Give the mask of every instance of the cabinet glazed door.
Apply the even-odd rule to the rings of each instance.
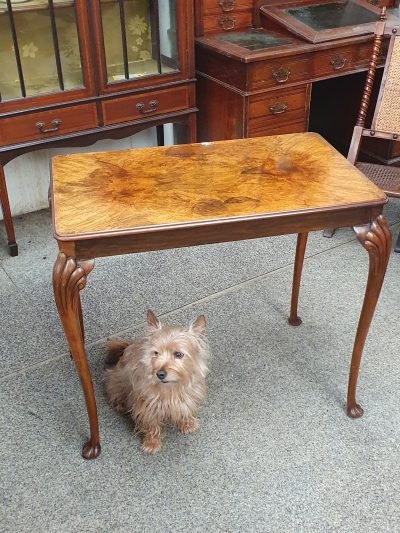
[[[108,92],[165,83],[171,81],[187,79],[192,72],[192,65],[188,65],[187,54],[188,47],[192,45],[192,29],[193,23],[192,2],[187,0],[99,0],[98,25],[98,39],[99,55],[101,59],[102,91]]]
[[[0,0],[0,110],[4,111],[48,104],[79,98],[93,94],[93,90],[88,57],[86,7],[85,0]]]

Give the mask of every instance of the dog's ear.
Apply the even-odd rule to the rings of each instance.
[[[153,311],[149,309],[147,312],[147,321],[149,326],[155,328],[155,329],[159,329],[161,328],[161,324],[159,320],[156,316]]]
[[[198,335],[200,335],[204,333],[206,325],[206,319],[204,315],[200,315],[194,320],[190,323],[189,330],[194,333]]]

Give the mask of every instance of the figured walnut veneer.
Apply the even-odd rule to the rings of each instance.
[[[180,225],[194,222],[207,223],[216,219],[255,218],[268,214],[292,212],[350,206],[354,204],[374,203],[383,204],[385,195],[317,134],[305,133],[258,138],[157,148],[136,149],[104,153],[78,154],[54,157],[52,166],[55,233],[60,240],[102,233],[129,233],[141,231],[145,228]]]
[[[364,412],[356,400],[356,384],[364,344],[383,281],[391,247],[390,233],[381,214],[387,196],[317,134],[303,133],[270,137],[100,153],[59,156],[53,159],[52,198],[54,228],[60,251],[53,270],[53,288],[58,311],[83,387],[90,426],[90,437],[81,452],[86,459],[94,459],[100,452],[99,430],[94,391],[84,349],[84,326],[79,291],[83,289],[96,257],[293,233],[298,233],[289,324],[298,326],[302,323],[297,313],[300,283],[308,231],[334,225],[354,225],[359,241],[369,253],[370,266],[366,292],[352,355],[348,391],[347,414],[355,419]]]

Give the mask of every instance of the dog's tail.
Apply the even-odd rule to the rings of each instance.
[[[126,348],[129,344],[128,342],[116,339],[108,340],[107,347],[107,355],[105,360],[106,364],[112,366],[117,364],[119,360],[122,356]]]

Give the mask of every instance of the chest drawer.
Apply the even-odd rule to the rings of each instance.
[[[330,77],[343,74],[343,72],[354,71],[368,66],[371,52],[372,43],[362,43],[364,44],[343,47],[339,47],[326,51],[317,52],[313,54],[312,65],[312,78]]]
[[[242,28],[250,27],[252,23],[252,14],[251,9],[247,11],[236,11],[226,12],[219,15],[205,15],[203,19],[205,33],[213,32],[230,31]]]
[[[309,85],[302,85],[302,86],[280,91],[272,91],[266,94],[250,96],[248,104],[248,135],[252,136],[264,134],[267,135],[280,130],[285,126],[285,132],[291,130],[286,127],[292,124],[302,124],[304,129],[299,131],[303,131],[307,130],[310,87]]]
[[[46,111],[41,111],[13,117],[0,119],[0,145],[6,145],[13,144],[61,135],[73,132],[95,128],[98,124],[96,106],[95,104],[84,104],[82,105],[72,106]]]
[[[229,13],[234,12],[240,10],[251,10],[253,6],[253,0],[203,0],[203,12],[205,15],[214,14]]]
[[[248,75],[248,85],[249,89],[266,88],[270,88],[301,81],[306,81],[310,79],[310,56],[302,55],[284,59],[255,62],[249,66]]]
[[[146,118],[147,117],[185,109],[189,107],[189,92],[187,87],[177,87],[164,90],[160,90],[103,101],[102,105],[104,124],[112,124]]]

